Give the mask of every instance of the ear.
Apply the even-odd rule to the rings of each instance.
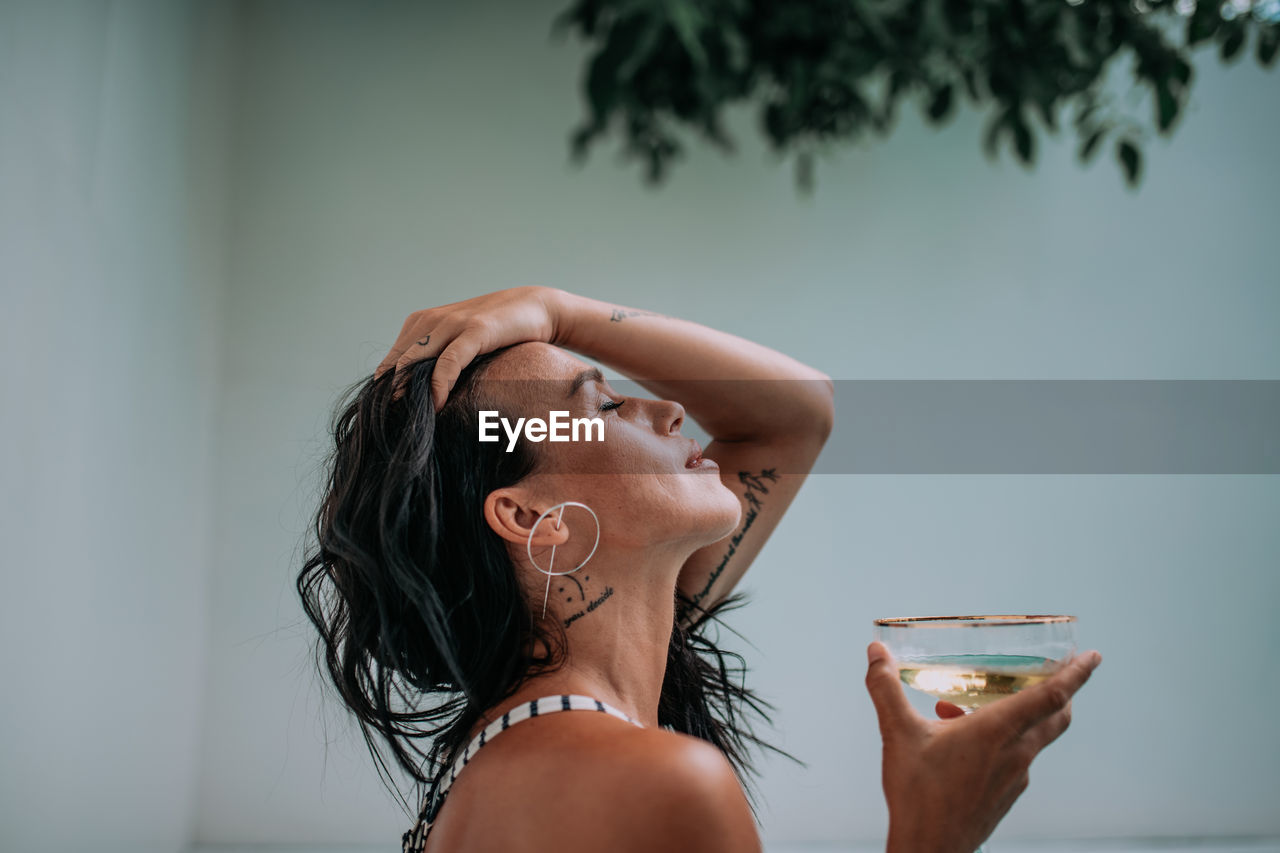
[[[534,523],[545,509],[534,503],[526,492],[512,488],[496,489],[487,495],[484,504],[485,519],[491,528],[505,540],[523,546],[529,543]],[[561,545],[568,541],[570,533],[568,521],[560,518],[563,507],[553,511],[541,520],[531,542],[534,547]]]

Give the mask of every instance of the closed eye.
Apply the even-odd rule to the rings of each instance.
[[[621,407],[625,401],[617,402],[607,400],[598,408],[602,411],[606,411],[616,409]]]

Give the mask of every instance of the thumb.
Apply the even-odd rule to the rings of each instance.
[[[868,669],[866,677],[866,685],[876,710],[882,734],[887,735],[889,731],[896,728],[911,718],[914,713],[907,699],[896,668],[892,664],[891,658],[886,647],[881,642],[872,642],[868,647]]]

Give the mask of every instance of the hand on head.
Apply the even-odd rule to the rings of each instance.
[[[435,410],[442,408],[461,373],[477,356],[517,343],[528,341],[555,343],[563,337],[565,324],[560,297],[564,291],[538,286],[519,286],[412,313],[405,320],[395,342],[374,372],[375,379],[390,369],[396,376],[393,399],[403,395],[403,377],[411,364],[429,358],[437,359],[431,378],[431,395]]]
[[[1063,733],[1071,721],[1071,699],[1102,660],[1095,650],[1075,656],[1062,669],[1043,682],[995,702],[968,716],[954,704],[940,701],[935,708],[940,720],[930,720],[918,714],[908,701],[903,684],[884,644],[869,644],[866,685],[876,709],[883,743],[882,781],[890,815],[889,850],[972,852],[986,839],[1028,785],[1028,768],[1038,753]]]

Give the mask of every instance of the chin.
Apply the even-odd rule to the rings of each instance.
[[[743,509],[740,500],[726,488],[725,492],[730,496],[726,502],[725,511],[722,516],[723,522],[716,540],[726,537],[739,528],[743,518]]]

